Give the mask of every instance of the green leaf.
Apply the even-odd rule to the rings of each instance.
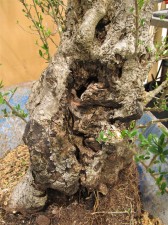
[[[167,186],[165,182],[164,182],[160,185],[161,193],[162,194],[164,194]]]
[[[101,143],[101,139],[100,138],[96,138],[96,141],[100,143]]]
[[[43,18],[41,14],[40,13],[39,19],[40,17],[40,22],[42,22]]]
[[[148,149],[151,153],[158,154],[158,150],[157,146],[150,146]]]
[[[138,3],[139,9],[143,9],[142,8],[144,4],[144,0],[138,0]]]
[[[121,133],[121,137],[124,138],[124,137],[128,136],[129,132],[128,130],[122,130]]]
[[[161,175],[167,175],[168,173],[168,172],[164,171],[166,172],[160,172]]]
[[[145,22],[145,19],[143,17],[140,21],[140,26],[144,26]]]
[[[147,160],[151,158],[149,156],[144,156],[146,157],[143,159]]]
[[[165,19],[165,15],[161,15],[160,18],[161,20]]]
[[[102,140],[104,136],[104,131],[101,131],[99,135],[99,136]]]
[[[159,138],[158,143],[158,144],[162,146],[165,140],[165,134],[163,132]]]
[[[7,92],[6,92],[2,95],[5,96],[7,96],[11,93]]]
[[[158,146],[158,153],[161,154],[163,153],[163,148],[160,146]]]
[[[0,95],[0,105],[3,104],[5,104],[4,100],[2,95]]]
[[[168,156],[168,149],[167,149],[163,151],[163,154],[166,156]]]
[[[51,34],[51,32],[48,28],[45,32],[45,33],[48,38]]]
[[[0,84],[0,89],[4,87],[3,82],[1,79]]]
[[[156,172],[150,168],[148,168],[147,171],[152,174]]]
[[[138,163],[140,160],[138,155],[137,154],[134,158],[136,163]]]
[[[109,129],[108,131],[108,135],[112,137],[116,136],[113,134],[115,133],[112,133]]]
[[[130,137],[133,137],[137,135],[138,131],[136,130],[134,130],[130,132]]]
[[[159,160],[155,160],[154,163],[155,164],[157,164],[161,162]]]
[[[165,155],[161,154],[162,155],[159,155],[160,160],[163,164],[164,163],[166,162],[166,158]]]
[[[134,7],[131,7],[129,11],[131,12],[129,13],[133,13],[134,9]]]
[[[99,137],[98,140],[104,142],[106,142],[108,139],[106,136],[104,131],[102,131],[99,133]]]
[[[41,46],[44,50],[48,50],[48,45],[47,44],[43,44],[45,45]]]
[[[134,120],[130,122],[130,127],[129,125],[130,129],[133,129],[134,128],[136,124],[135,120]]]
[[[43,54],[41,50],[39,48],[39,54],[42,58],[43,56]]]
[[[168,136],[168,131],[165,129],[161,128],[162,132],[164,133],[167,138]]]
[[[151,134],[149,134],[147,138],[149,142],[151,142],[153,138],[153,135]]]
[[[15,106],[15,108],[18,112],[21,108],[20,104],[19,103],[18,105]]]
[[[4,117],[8,117],[8,113],[6,108],[4,109],[2,109],[3,114],[4,112]]]
[[[39,1],[38,0],[34,0],[34,2],[38,5],[39,5]]]
[[[143,141],[145,138],[141,132],[138,137],[140,141]]]
[[[156,180],[157,185],[159,185],[161,182],[163,178],[163,175],[160,175]]]
[[[15,89],[10,91],[13,95],[17,90],[19,88],[16,87]]]
[[[145,156],[143,155],[139,155],[139,159],[141,160],[145,160]]]

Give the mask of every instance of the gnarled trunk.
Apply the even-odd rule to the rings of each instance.
[[[38,208],[45,204],[46,199],[45,192],[49,187],[69,195],[74,195],[81,187],[85,187],[90,190],[98,188],[100,183],[107,184],[112,184],[118,179],[118,173],[126,164],[130,163],[132,156],[128,149],[124,146],[123,141],[119,139],[115,139],[109,144],[98,143],[96,139],[101,130],[115,130],[124,123],[140,117],[143,111],[143,92],[144,94],[143,82],[147,76],[150,66],[148,60],[151,60],[150,56],[147,49],[153,49],[152,39],[149,36],[149,27],[152,9],[152,1],[147,1],[140,13],[139,17],[134,16],[129,10],[135,5],[134,1],[122,0],[118,1],[112,0],[69,0],[67,6],[65,31],[62,36],[62,40],[57,53],[41,76],[40,80],[35,83],[33,87],[28,106],[30,118],[25,130],[24,139],[30,150],[31,165],[30,172],[32,175],[32,179],[25,179],[17,186],[12,194],[9,207],[17,209],[24,208],[27,200],[31,201],[28,208],[33,209]],[[143,27],[136,27],[136,19],[145,16],[145,23]],[[33,201],[33,195],[39,198],[39,201]],[[25,184],[27,188],[26,194],[24,190]],[[137,45],[139,41],[144,44]],[[18,188],[21,189],[18,195]]]

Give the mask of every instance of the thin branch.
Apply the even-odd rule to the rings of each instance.
[[[162,112],[164,110],[158,107],[151,107],[153,108],[149,107],[145,107],[144,110],[144,111],[157,112]]]
[[[165,118],[163,119],[151,120],[151,121],[144,125],[140,125],[136,127],[137,129],[142,128],[146,128],[153,124],[161,122],[161,123],[164,122],[168,122],[168,118]]]
[[[135,0],[135,30],[136,28],[135,33],[135,55],[137,55],[138,46],[139,32],[139,23],[138,25],[139,21],[139,15],[138,2],[139,1]]]
[[[22,115],[15,110],[6,99],[3,98],[3,100],[4,100],[6,105],[11,109],[14,114],[20,118],[26,123],[27,123],[26,119],[22,117]]]
[[[17,23],[20,28],[27,33],[35,35],[39,35],[39,34],[31,32],[27,30],[18,23]],[[38,31],[36,30],[35,30],[36,32]],[[31,29],[32,31],[32,28]]]
[[[156,95],[160,93],[163,89],[168,87],[168,80],[165,80],[163,83],[154,90],[150,92],[146,93],[145,101],[145,105],[147,105]]]
[[[157,158],[158,156],[159,155],[154,155],[150,162],[148,166],[150,168],[153,164]]]
[[[117,212],[111,212],[101,211],[99,212],[95,212],[91,213],[92,215],[99,214],[129,214],[129,212],[127,211],[117,211],[119,212],[115,211]]]

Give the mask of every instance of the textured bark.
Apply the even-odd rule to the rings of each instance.
[[[149,36],[149,27],[152,9],[152,1],[148,1],[142,11],[140,16],[145,18],[145,25],[139,29],[139,40],[144,41],[143,45],[139,45],[135,55],[135,47],[136,40],[135,31],[135,17],[130,12],[130,8],[134,5],[134,1],[122,0],[118,1],[110,0],[69,0],[67,8],[66,19],[66,30],[63,34],[61,44],[57,53],[41,76],[40,80],[34,84],[29,101],[28,107],[30,114],[30,120],[26,128],[24,135],[24,141],[28,145],[30,152],[32,174],[34,179],[33,184],[34,191],[39,190],[44,192],[49,188],[55,189],[68,195],[72,195],[78,191],[80,187],[85,187],[90,190],[98,188],[99,181],[105,184],[112,184],[117,180],[119,171],[132,160],[132,156],[121,139],[115,140],[110,144],[100,144],[95,140],[101,130],[112,130],[118,126],[122,126],[122,123],[137,119],[142,115],[143,109],[143,96],[144,92],[143,83],[147,76],[150,66],[147,60],[152,61],[151,56],[147,51],[147,47],[153,49],[153,41]],[[12,208],[17,208],[18,201],[12,199],[10,204]],[[36,204],[29,207],[31,209],[36,208]],[[25,203],[23,198],[23,209]]]

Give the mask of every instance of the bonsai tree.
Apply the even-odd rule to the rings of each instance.
[[[144,90],[143,84],[154,61],[155,50],[152,37],[149,33],[150,21],[153,9],[153,1],[131,0],[116,1],[112,0],[84,0],[80,1],[74,0],[68,0],[66,11],[66,18],[64,30],[61,37],[61,42],[56,54],[52,57],[48,66],[44,71],[39,79],[33,86],[28,105],[30,120],[26,126],[23,139],[29,149],[31,165],[26,175],[14,189],[8,201],[8,208],[23,211],[37,210],[43,207],[47,201],[47,189],[53,189],[70,196],[85,187],[88,191],[98,190],[102,184],[108,187],[117,181],[119,172],[132,161],[132,154],[123,139],[117,138],[117,133],[120,128],[126,127],[130,121],[140,118],[144,107],[158,91],[157,89],[147,95]],[[116,135],[110,143],[97,142],[97,138],[100,133],[105,141],[107,132],[114,132]]]

